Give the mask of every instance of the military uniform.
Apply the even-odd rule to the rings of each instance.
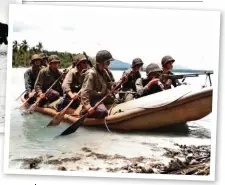
[[[142,77],[141,76],[141,75],[139,71],[138,71],[134,73],[132,69],[135,65],[143,65],[143,63],[141,59],[139,58],[135,58],[132,63],[132,68],[130,69],[129,69],[123,73],[123,76],[128,75],[128,77],[126,81],[122,86],[122,91],[135,92],[136,92],[136,86],[135,84],[137,79]],[[131,93],[128,93],[120,95],[120,99],[121,98],[125,99],[125,101],[129,101],[133,99],[134,99],[135,95],[136,94]]]
[[[83,110],[87,110],[95,106],[95,104],[99,101],[107,94],[108,90],[107,85],[107,81],[105,78],[104,74],[104,70],[100,71],[97,66],[95,66],[88,70],[86,74],[85,75],[84,81],[82,85],[81,96],[81,103],[83,106]],[[96,65],[101,64],[102,64],[106,61],[108,61],[113,60],[112,56],[109,52],[105,50],[102,50],[97,53],[96,58]],[[94,113],[90,115],[89,116],[89,117],[96,118],[103,118],[107,116],[108,115],[108,111],[104,104],[100,104],[96,109]],[[107,100],[103,103],[108,104],[108,100]]]
[[[157,72],[162,72],[162,71],[158,65],[153,63],[152,63],[148,65],[146,69],[147,78],[143,79],[144,78],[138,78],[135,84],[136,84],[136,88],[138,97],[140,97],[156,93],[162,91],[162,86],[161,86],[158,84],[154,84],[149,87],[146,85],[154,78],[148,77],[150,73]]]
[[[116,83],[112,73],[109,69],[104,69],[103,74],[103,76],[107,82],[107,85],[108,89],[112,89],[113,86],[117,84]]]
[[[174,63],[175,61],[171,56],[167,55],[168,56],[164,56],[161,61],[162,67],[164,68],[168,62],[170,62]],[[167,89],[171,89],[171,85],[167,83],[168,81],[168,79],[165,79],[161,78],[161,82],[162,82],[166,90]],[[178,81],[180,80],[174,79],[172,79],[172,83],[170,83],[174,86],[172,87],[176,87],[180,85],[182,84]],[[163,72],[163,74],[167,74],[172,75],[174,74],[170,71],[166,72]]]
[[[35,90],[38,94],[45,93],[52,85],[62,74],[58,69],[54,70],[51,69],[50,66],[48,66],[40,71],[38,75],[37,79],[35,83]],[[63,80],[59,80],[52,88],[50,92],[46,94],[47,99],[43,99],[40,103],[39,106],[41,106],[47,102],[51,103],[52,102],[56,100],[61,96],[63,95],[62,87],[61,86],[61,81]],[[51,56],[50,57],[50,61],[48,62],[60,62],[58,56],[54,55],[53,55]]]
[[[68,105],[71,100],[71,99],[68,94],[68,92],[76,93],[81,89],[87,69],[80,69],[76,66],[82,61],[87,60],[84,55],[78,55],[80,56],[76,56],[73,58],[74,68],[69,71],[66,76],[63,82],[62,87],[64,94],[63,99],[59,107],[59,110],[61,110]],[[74,100],[70,107],[75,109],[76,108],[79,106],[81,100],[77,99],[75,100]]]
[[[24,96],[25,99],[28,99],[29,97],[29,93],[31,93],[34,89],[35,82],[39,73],[39,71],[43,68],[40,66],[36,66],[32,63],[36,60],[41,60],[41,57],[39,55],[35,54],[34,56],[33,54],[31,61],[32,67],[28,68],[26,72],[24,73],[24,77],[26,93]],[[29,104],[31,104],[35,102],[36,98],[35,96],[31,98],[28,101]]]

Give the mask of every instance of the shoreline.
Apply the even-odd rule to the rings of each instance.
[[[63,152],[61,156],[46,155],[33,158],[25,158],[10,160],[16,163],[18,162],[21,164],[20,169],[35,169],[37,170],[48,169],[60,171],[80,171],[84,172],[93,171],[105,172],[126,173],[140,173],[169,174],[192,175],[209,175],[210,171],[210,154],[211,149],[210,145],[201,145],[197,146],[193,145],[184,145],[174,144],[178,149],[174,149],[164,148],[165,152],[161,157],[163,161],[159,161],[155,159],[141,156],[137,157],[131,157],[131,158],[116,154],[112,155],[97,153],[86,147],[81,148],[83,153],[77,153],[70,156]]]

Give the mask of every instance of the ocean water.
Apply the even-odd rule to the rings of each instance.
[[[211,114],[197,121],[187,122],[189,123],[179,126],[174,126],[169,128],[150,131],[121,132],[117,131],[108,132],[106,128],[83,127],[81,126],[75,133],[65,137],[57,138],[54,138],[70,125],[63,123],[54,127],[45,127],[52,118],[48,116],[37,113],[28,114],[24,114],[19,110],[14,108],[21,106],[21,102],[15,100],[24,89],[23,73],[27,69],[21,68],[13,69],[13,70],[12,75],[12,91],[8,95],[12,97],[10,133],[9,161],[9,167],[13,169],[16,168],[21,168],[21,161],[18,159],[29,158],[33,158],[41,156],[50,155],[60,157],[64,155],[71,156],[75,154],[82,156],[85,155],[82,148],[86,147],[96,153],[111,155],[117,154],[128,157],[137,157],[141,156],[154,158],[156,160],[162,160],[162,156],[165,151],[164,147],[173,148],[175,143],[190,145],[192,144],[199,145],[211,145],[211,126],[213,122]],[[205,77],[203,76],[198,78],[191,78],[187,79],[187,82],[197,86],[205,84]],[[89,159],[80,164],[82,167],[89,166],[96,163],[95,159]],[[116,81],[122,76],[122,71],[113,71]],[[44,165],[40,168],[45,169],[50,169],[49,165]],[[98,166],[104,166],[104,163],[99,163]],[[145,76],[144,71],[141,75]]]

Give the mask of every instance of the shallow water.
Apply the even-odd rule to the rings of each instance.
[[[175,143],[190,145],[192,144],[199,145],[210,145],[210,140],[212,119],[211,114],[200,120],[191,122],[185,124],[152,131],[140,132],[120,132],[112,131],[112,133],[108,132],[106,128],[85,127],[81,127],[73,134],[59,138],[54,138],[69,126],[64,123],[58,126],[45,128],[46,126],[52,118],[38,113],[34,113],[25,115],[19,110],[14,108],[19,106],[21,102],[12,101],[12,109],[10,131],[10,168],[17,168],[21,167],[21,162],[16,161],[15,159],[30,158],[47,155],[52,155],[60,157],[61,155],[72,156],[76,153],[78,155],[84,156],[85,152],[81,149],[85,147],[96,153],[112,155],[118,154],[129,158],[143,156],[153,158],[158,161],[162,161],[162,155],[165,151],[165,148],[175,148]],[[12,78],[12,88],[13,90],[10,95],[13,101],[24,89],[23,74],[26,69],[13,69]],[[187,79],[188,83],[199,85],[205,82],[205,77],[199,77],[201,78]],[[120,77],[123,71],[112,71],[117,81]],[[92,163],[94,165],[94,158],[81,164],[84,166]],[[42,165],[42,168],[49,168],[48,165]],[[100,166],[105,165],[98,162]]]

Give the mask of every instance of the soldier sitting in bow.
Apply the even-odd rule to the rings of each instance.
[[[160,81],[159,77],[162,72],[162,70],[157,64],[153,63],[152,63],[147,66],[146,71],[147,78],[143,79],[144,78],[138,78],[136,82],[136,88],[138,96],[139,97],[140,97],[156,93],[161,91],[164,90],[164,86],[163,85]]]
[[[171,71],[173,67],[173,63],[176,61],[170,56],[169,55],[165,56],[162,58],[161,63],[163,70],[163,74],[166,74],[173,75],[173,73]],[[163,84],[166,90],[167,89],[171,89],[171,85],[173,85],[173,87],[176,87],[182,84],[176,79],[161,79],[161,81]]]

